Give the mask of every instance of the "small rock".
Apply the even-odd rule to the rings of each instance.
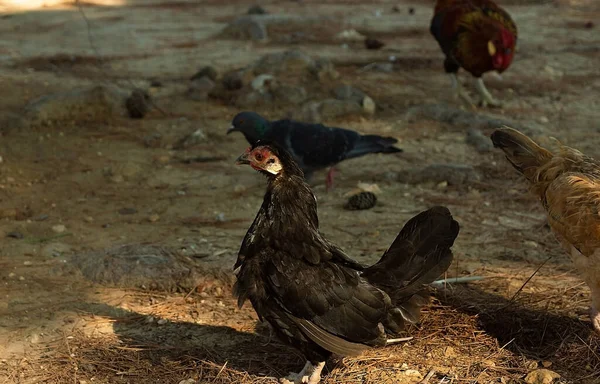
[[[415,9],[413,7],[409,7],[408,12],[410,15],[416,14],[415,13]]]
[[[541,116],[539,119],[539,122],[543,124],[545,124],[549,123],[549,119],[545,116]]]
[[[342,84],[334,88],[332,92],[335,98],[339,100],[351,100],[357,103],[362,103],[366,95],[363,91],[350,85],[346,84]]]
[[[215,87],[215,83],[208,76],[204,76],[200,78],[193,81],[186,92],[186,96],[192,100],[199,101],[204,101],[208,99],[209,94]]]
[[[529,372],[525,378],[525,382],[528,384],[549,384],[553,383],[555,379],[562,377],[558,373],[551,371],[547,369],[538,369],[533,371]]]
[[[12,231],[8,233],[7,232],[7,237],[18,239],[23,239],[24,237],[24,235],[20,232],[16,231]]]
[[[403,372],[407,376],[419,379],[422,379],[422,375],[419,371],[410,369]]]
[[[376,105],[372,98],[368,96],[365,96],[362,101],[362,107],[364,111],[368,114],[374,114],[376,110]]]
[[[88,223],[90,223],[94,222],[94,220],[92,216],[86,216],[85,218],[84,216],[84,221]]]
[[[169,320],[162,318],[164,319],[159,319],[157,322],[158,325],[163,325],[167,323],[168,321]]]
[[[372,192],[360,192],[350,197],[344,206],[345,209],[350,210],[363,210],[372,208],[376,205],[377,199],[376,195]]]
[[[243,72],[239,71],[234,71],[228,73],[224,76],[222,81],[223,87],[227,90],[233,91],[241,89],[244,85],[244,79]]]
[[[253,72],[255,75],[266,74],[286,74],[307,72],[316,65],[312,58],[301,50],[290,50],[282,52],[278,52],[265,55],[256,62],[253,67]]]
[[[337,40],[348,41],[364,41],[366,37],[354,29],[348,29],[350,30],[345,30],[337,34],[335,37]]]
[[[243,16],[235,20],[223,29],[223,34],[230,37],[241,39],[249,39],[260,42],[268,40],[268,34],[267,29],[263,22],[257,19],[255,15],[246,15],[248,16]]]
[[[140,89],[134,89],[129,96],[126,101],[126,107],[130,118],[140,119],[144,117],[150,108],[150,98],[149,94],[145,91]]]
[[[24,276],[19,276],[19,280],[22,281],[26,280],[25,279]]]
[[[251,91],[242,93],[235,101],[235,105],[240,108],[250,108],[270,104],[273,100],[273,95],[268,92]]]
[[[534,248],[532,249],[538,248],[538,246],[539,246],[537,242],[529,240],[527,240],[523,242],[523,244],[530,248]],[[551,365],[546,366],[544,365],[545,368],[549,367]],[[546,362],[544,363],[548,363],[552,364],[551,362]]]
[[[338,79],[340,75],[335,69],[335,67],[332,62],[327,59],[322,58],[317,60],[316,60],[311,68],[311,73],[321,82],[328,80],[334,80]]]
[[[189,79],[192,81],[200,79],[204,77],[206,77],[213,81],[216,81],[218,77],[218,72],[214,67],[210,66],[206,66],[202,68]]]
[[[266,74],[261,74],[254,79],[251,83],[251,87],[255,90],[261,93],[264,93],[271,89],[276,88],[276,80],[274,76]]]
[[[264,9],[264,8],[259,5],[254,5],[250,7],[247,12],[248,15],[264,15],[269,13]]]
[[[326,99],[319,104],[319,111],[320,117],[324,120],[333,119],[338,117],[343,116],[354,114],[359,114],[363,111],[361,105],[349,100]]]
[[[118,210],[118,213],[122,215],[128,215],[135,214],[138,212],[137,209],[129,207],[125,207]]]
[[[153,223],[158,221],[160,218],[161,217],[157,214],[153,214],[149,216],[148,220]]]
[[[31,266],[33,263],[30,261],[24,261],[23,265],[24,264],[26,266]]]
[[[56,233],[61,233],[65,232],[66,228],[66,226],[62,224],[58,224],[53,226],[52,225],[52,230]]]
[[[125,105],[128,94],[115,86],[98,85],[93,87],[73,90],[44,96],[33,101],[26,107],[20,123],[29,126],[52,126],[60,124],[79,124],[85,122],[106,121],[128,114]]]
[[[372,38],[368,38],[364,40],[366,49],[373,50],[377,50],[385,46],[385,44],[379,40]]]
[[[286,103],[295,104],[295,105],[300,104],[305,101],[308,97],[307,91],[304,87],[300,86],[280,85],[272,91],[273,96],[276,100],[281,101]]]
[[[542,361],[542,366],[545,368],[549,368],[552,364],[552,362],[550,361]]]
[[[13,272],[10,272],[8,276],[10,278],[12,278],[16,276],[17,275]]]
[[[584,26],[585,29],[590,29],[594,28],[595,24],[591,21],[589,21],[585,23]]]
[[[489,152],[493,150],[493,144],[489,137],[485,136],[479,129],[474,128],[470,128],[467,132],[466,142],[471,145],[480,153],[485,153]]]
[[[381,72],[386,73],[390,73],[394,71],[393,63],[389,62],[379,62],[375,63],[372,63],[362,68],[363,71]]]
[[[180,150],[190,148],[197,145],[205,140],[206,136],[204,132],[201,128],[195,129],[195,131],[179,140],[172,148],[176,150]]]

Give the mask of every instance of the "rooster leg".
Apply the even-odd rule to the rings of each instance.
[[[458,80],[456,73],[450,73],[450,75],[452,87],[455,97],[459,97],[463,99],[465,102],[471,106],[475,105],[473,101],[468,94],[463,88],[459,81]]]
[[[326,362],[320,362],[316,365],[314,365],[308,360],[301,372],[296,374],[292,374],[287,377],[280,380],[280,384],[318,384],[320,381],[322,369],[324,368]]]
[[[331,167],[328,172],[326,178],[326,191],[329,191],[333,186],[334,176],[336,172],[336,169],[333,167]]]
[[[494,99],[487,89],[481,77],[476,79],[475,86],[482,98],[481,103],[483,107],[489,106],[494,107],[501,107],[502,103],[498,100]]]

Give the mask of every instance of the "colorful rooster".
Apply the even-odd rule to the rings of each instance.
[[[474,104],[469,96],[461,87],[457,79],[456,74],[461,67],[472,74],[476,79],[476,87],[482,98],[482,106],[501,106],[500,102],[493,98],[487,89],[481,77],[484,73],[494,70],[501,73],[509,67],[513,59],[517,37],[517,27],[508,13],[490,0],[437,0],[433,18],[431,22],[430,31],[438,42],[446,57],[444,63],[445,71],[450,74],[452,81],[452,86],[456,93],[470,104]]]

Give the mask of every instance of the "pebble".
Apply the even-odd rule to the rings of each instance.
[[[26,280],[25,279],[23,276],[19,276],[19,280],[22,281]]]
[[[126,100],[126,107],[130,118],[139,119],[143,118],[150,109],[150,98],[149,94],[145,91],[140,89],[134,89]]]
[[[216,81],[218,77],[218,72],[214,67],[210,66],[206,66],[202,68],[195,74],[189,79],[192,81],[197,80],[206,77],[212,81]]]
[[[13,272],[9,273],[9,278],[12,278],[16,276],[17,275]]]
[[[368,96],[363,97],[362,105],[363,109],[366,113],[371,114],[371,115],[375,113],[376,109],[376,105],[372,98]]]
[[[410,369],[405,371],[404,372],[404,373],[406,376],[415,377],[419,379],[422,379],[422,375],[419,371]]]
[[[7,237],[18,239],[23,239],[24,237],[24,235],[20,232],[16,231],[12,231],[7,234]]]
[[[204,101],[208,99],[210,92],[214,89],[216,85],[214,81],[207,76],[203,76],[203,77],[193,80],[186,92],[186,96],[190,99],[196,101]]]
[[[554,382],[554,380],[561,377],[558,373],[551,371],[547,369],[539,369],[529,372],[525,378],[525,382],[528,384],[550,384]]]
[[[24,261],[23,265],[24,264],[26,266],[31,266],[33,263],[30,261]]]
[[[178,384],[196,384],[196,380],[195,380],[191,378],[190,379],[186,379],[179,382]]]
[[[94,220],[92,216],[86,216],[84,219],[84,221],[88,223],[92,223]]]
[[[365,47],[370,50],[376,50],[381,48],[386,44],[381,41],[377,39],[372,38],[369,38],[365,39]]]
[[[122,215],[127,215],[134,214],[138,212],[137,209],[128,207],[126,207],[118,210],[118,213]]]
[[[162,325],[166,324],[169,321],[166,319],[159,319],[157,322],[157,324]]]
[[[545,124],[549,123],[549,119],[545,116],[541,116],[539,119],[539,122],[543,124]]]
[[[157,214],[153,214],[149,216],[148,220],[151,222],[157,222],[160,218],[161,217]]]
[[[66,228],[65,225],[61,224],[57,224],[57,225],[52,226],[52,230],[56,233],[61,233],[65,232]]]

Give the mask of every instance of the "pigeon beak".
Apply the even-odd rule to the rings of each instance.
[[[230,126],[226,133],[228,136],[231,133],[235,131],[237,131],[236,127],[232,125],[231,128]]]
[[[239,165],[250,164],[249,156],[251,147],[250,149],[249,147],[247,150],[236,159],[236,165]]]

